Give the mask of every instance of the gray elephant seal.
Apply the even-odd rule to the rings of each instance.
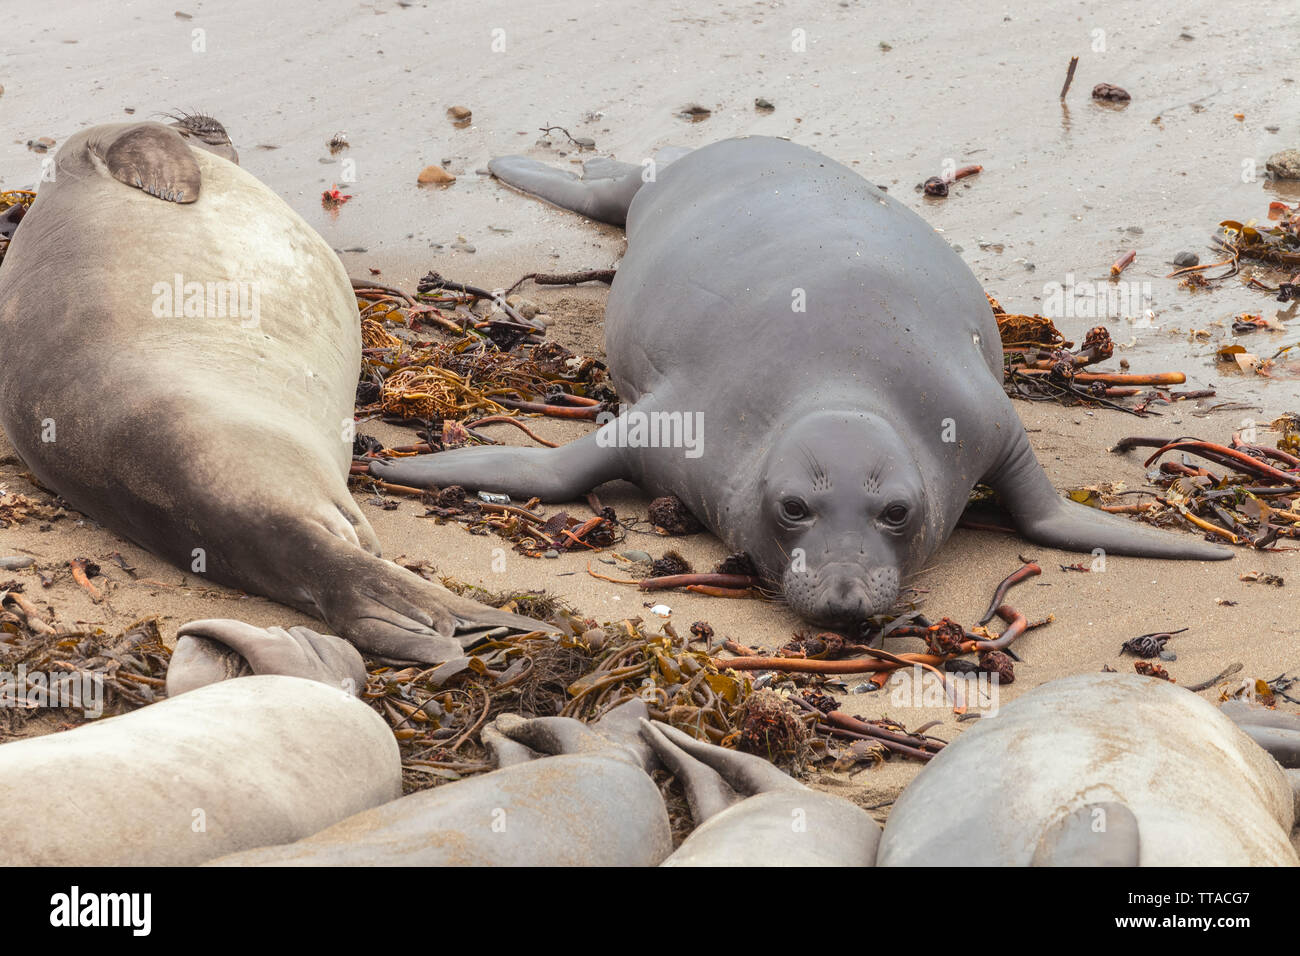
[[[630,407],[594,433],[557,449],[468,449],[371,466],[374,475],[406,485],[472,487],[565,502],[609,479],[626,478],[655,495],[674,494],[732,550],[745,551],[803,618],[824,627],[851,628],[894,604],[903,577],[922,568],[953,530],[977,481],[991,484],[1026,539],[1068,550],[1190,559],[1229,558],[1228,549],[1140,526],[1067,501],[1051,486],[1001,385],[1001,347],[996,324],[980,285],[955,251],[921,218],[843,165],[811,150],[780,139],[753,137],[719,142],[677,158],[645,186],[642,167],[601,161],[588,182],[517,156],[492,161],[491,169],[503,182],[606,222],[626,222],[628,249],[610,290],[605,319],[607,356],[615,385]]]
[[[359,697],[367,681],[365,662],[353,645],[335,636],[321,634],[304,626],[260,628],[240,621],[227,619],[205,619],[188,622],[178,630],[176,646],[171,655],[166,676],[166,694],[171,698],[209,684],[252,674],[289,676],[321,682]]]
[[[1295,812],[1292,789],[1279,765],[1217,709],[1190,692],[1160,680],[1129,675],[1095,674],[1050,681],[1001,709],[997,717],[982,720],[939,753],[904,791],[889,815],[878,852],[878,865],[1059,865],[1226,866],[1295,865],[1300,863],[1289,839]]]
[[[40,481],[105,526],[189,570],[318,616],[363,650],[388,658],[432,662],[449,659],[492,627],[536,630],[537,622],[483,607],[382,559],[377,538],[347,490],[354,392],[360,365],[360,321],[348,277],[333,251],[297,214],[255,178],[219,155],[229,143],[206,119],[183,130],[152,122],[98,126],[71,136],[56,155],[54,181],[43,184],[0,268],[0,421],[17,450]]]
[[[673,850],[669,822],[659,789],[646,772],[650,749],[637,741],[635,717],[646,712],[638,700],[590,727],[570,718],[525,719],[506,714],[484,730],[484,740],[497,753],[498,771],[413,794],[356,815],[294,844],[238,853],[213,861],[213,865],[303,866],[376,865],[425,866],[654,866]]]
[[[666,724],[642,721],[642,733],[666,767],[682,779],[696,828],[661,866],[874,866],[881,832],[879,825],[862,809],[843,799],[809,789],[758,757],[704,743]]]
[[[192,865],[241,850],[296,840],[401,795],[400,757],[390,727],[366,705],[319,682],[279,676],[254,676],[213,684],[132,712],[67,731],[0,745],[0,826],[5,834],[0,859],[4,865],[108,866]]]

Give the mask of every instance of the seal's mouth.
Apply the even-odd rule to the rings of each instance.
[[[815,625],[848,632],[860,629],[870,618],[890,610],[899,598],[900,576],[897,568],[892,566],[867,567],[851,561],[825,563],[817,567],[804,570],[788,569],[783,576],[782,585],[784,594],[792,609],[802,618]]]

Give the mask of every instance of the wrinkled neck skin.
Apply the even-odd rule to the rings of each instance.
[[[745,477],[726,500],[731,545],[747,552],[765,580],[779,586],[794,611],[813,624],[842,630],[864,627],[868,618],[890,610],[905,579],[922,568],[955,527],[978,475],[956,473],[953,460],[934,450],[938,442],[925,440],[859,407],[794,409],[771,429],[774,440],[734,466]]]

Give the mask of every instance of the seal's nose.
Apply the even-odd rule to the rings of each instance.
[[[826,616],[844,624],[856,625],[874,615],[881,613],[891,607],[897,599],[899,578],[897,570],[889,567],[878,567],[864,573],[861,568],[852,568],[828,578],[823,595]]]

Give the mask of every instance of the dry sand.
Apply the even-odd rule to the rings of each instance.
[[[121,8],[82,1],[19,0],[6,4],[0,106],[10,141],[0,144],[0,186],[14,189],[37,181],[41,160],[21,144],[42,134],[61,140],[82,126],[184,106],[212,112],[228,124],[246,167],[278,191],[340,250],[351,272],[410,288],[425,270],[490,287],[506,286],[524,272],[608,267],[622,253],[621,233],[519,196],[474,173],[493,155],[522,151],[563,164],[575,158],[565,146],[538,147],[538,127],[555,123],[596,140],[599,154],[635,161],[663,144],[696,145],[744,132],[788,136],[853,166],[919,212],[957,246],[988,291],[1014,311],[1036,311],[1050,282],[1098,280],[1126,247],[1139,251],[1129,279],[1147,284],[1157,329],[1135,327],[1129,315],[1105,320],[1135,370],[1175,369],[1253,408],[1194,417],[1184,406],[1155,419],[1017,403],[1040,459],[1059,488],[1116,480],[1143,487],[1140,455],[1107,451],[1123,434],[1194,434],[1220,441],[1244,421],[1300,409],[1295,378],[1247,379],[1215,368],[1211,345],[1188,343],[1187,329],[1211,328],[1218,343],[1232,314],[1275,308],[1267,297],[1232,284],[1194,296],[1164,277],[1169,259],[1186,247],[1208,256],[1205,240],[1221,219],[1262,217],[1271,198],[1300,198],[1300,192],[1242,178],[1243,164],[1300,141],[1290,78],[1297,15],[1273,3],[1188,0],[1170,18],[1127,3],[949,3],[939,17],[864,2],[716,3],[453,2],[420,4],[205,3],[143,2]],[[1021,553],[1039,559],[1045,573],[1012,597],[1031,619],[1053,614],[1056,622],[1020,640],[1016,684],[1001,689],[1001,703],[1053,677],[1133,664],[1116,653],[1126,637],[1182,627],[1168,671],[1181,683],[1197,683],[1240,661],[1243,676],[1270,678],[1300,669],[1294,553],[1241,552],[1225,563],[1172,563],[1112,557],[1101,574],[1059,571],[1080,558],[994,534],[958,531],[916,580],[927,615],[973,622]],[[32,523],[0,530],[0,553],[30,553],[58,579],[46,590],[32,570],[11,573],[61,626],[83,621],[115,630],[145,615],[162,615],[166,636],[193,617],[235,616],[260,625],[305,622],[296,612],[196,580],[74,514],[43,529]],[[357,495],[392,558],[430,560],[442,573],[490,588],[546,588],[597,620],[647,614],[642,593],[588,577],[585,556],[527,560],[500,541],[434,522],[411,500],[388,512]],[[665,594],[679,628],[706,619],[720,636],[774,649],[800,625],[786,609],[764,603]],[[550,336],[582,351],[599,347],[602,288],[526,291],[558,318]],[[819,781],[870,807],[890,801],[919,767],[897,759],[851,778],[822,774]],[[936,719],[940,737],[960,732],[950,710],[894,706],[886,692],[845,696],[847,710],[869,718],[887,714],[912,727]],[[985,166],[944,201],[924,199],[911,188],[949,160]],[[725,553],[710,535],[671,540],[633,534],[624,547],[678,550],[703,569]],[[71,581],[66,562],[79,555],[100,563],[108,580],[106,602],[96,605]],[[646,496],[617,482],[599,491],[625,517],[645,517]],[[38,497],[6,443],[0,450],[0,488]],[[1134,102],[1121,112],[1092,103],[1087,92],[1102,80],[1128,88]],[[445,190],[416,187],[417,171],[443,159],[460,180]],[[334,217],[321,210],[318,194],[334,182],[356,197]],[[1057,99],[1067,59],[1082,56],[1067,109]],[[584,426],[543,420],[536,428],[554,440],[576,437]],[[473,126],[456,130],[443,114],[454,103],[474,109]],[[673,113],[693,102],[715,110],[707,121],[688,125]],[[1246,344],[1266,354],[1297,335],[1262,333]],[[1238,580],[1253,569],[1285,577],[1283,589]],[[346,129],[353,148],[331,160],[324,143]],[[1075,339],[1098,319],[1059,322]],[[807,31],[807,53],[791,51],[792,30]],[[491,571],[495,547],[507,547],[506,572]],[[448,250],[459,234],[478,248],[473,254]],[[515,444],[521,433],[500,425],[488,433]],[[116,551],[137,571],[135,581],[108,558]],[[341,159],[355,162],[356,182],[345,183]],[[754,111],[757,95],[777,104],[772,114]],[[410,433],[366,426],[387,441]],[[494,29],[504,30],[505,52],[493,52]]]

